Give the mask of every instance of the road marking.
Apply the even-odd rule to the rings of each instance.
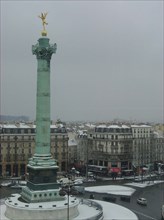
[[[152,217],[144,214],[135,210],[130,210],[138,214],[153,220],[159,220],[157,219]]]

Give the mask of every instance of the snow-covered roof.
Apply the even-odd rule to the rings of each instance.
[[[130,128],[130,127],[126,125],[122,125],[122,128]]]
[[[56,125],[52,125],[49,127],[53,128],[57,128],[57,126]]]
[[[127,129],[128,128],[129,130],[130,127],[126,125],[116,125],[112,124],[114,125],[108,125],[110,126],[104,125],[100,125],[95,128],[108,128],[119,129],[124,128],[122,129]]]
[[[79,125],[79,128],[84,128],[84,125]]]
[[[86,127],[93,128],[95,127],[95,125],[87,123],[88,124],[85,124]]]
[[[107,126],[105,125],[98,125],[97,128],[107,128]]]
[[[20,123],[19,128],[30,128],[30,126],[26,124],[22,123]]]
[[[151,128],[151,126],[147,125],[131,125],[132,128]]]
[[[64,127],[64,125],[60,123],[60,124],[55,125],[60,128]]]
[[[107,127],[110,128],[119,128],[120,130],[121,127],[117,125],[111,125]]]
[[[141,125],[141,127],[146,127],[151,128],[151,126],[147,125]]]
[[[156,132],[158,131],[154,131],[153,133],[156,137],[157,138],[162,138],[163,136],[163,132],[161,131]]]
[[[4,128],[17,128],[17,126],[13,124],[5,124],[1,126]]]

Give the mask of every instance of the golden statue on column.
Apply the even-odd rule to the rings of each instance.
[[[45,28],[46,24],[47,26],[48,24],[46,21],[46,17],[48,13],[42,13],[40,14],[42,15],[37,17],[41,18],[43,27],[43,31],[41,32],[42,36],[47,36],[47,32]]]

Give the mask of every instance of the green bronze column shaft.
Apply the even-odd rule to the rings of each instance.
[[[50,155],[50,70],[49,65],[47,60],[44,60],[38,59],[37,81],[37,92],[36,121],[36,144],[35,155],[42,154],[46,156]]]
[[[37,44],[32,48],[33,54],[35,54],[37,58],[37,64],[38,62],[37,71],[37,94],[36,115],[36,145],[34,157],[51,157],[50,150],[50,62],[52,54],[56,52],[56,43],[55,45],[51,45],[49,44],[49,40],[47,37],[43,37],[38,40],[38,44]]]

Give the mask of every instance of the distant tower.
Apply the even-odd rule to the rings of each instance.
[[[42,37],[38,41],[36,45],[32,46],[32,51],[35,56],[36,54],[37,62],[37,94],[36,117],[36,143],[35,152],[34,156],[30,159],[27,167],[29,176],[28,178],[27,185],[22,191],[22,197],[25,201],[29,202],[48,201],[55,200],[59,200],[62,198],[59,194],[59,185],[56,180],[58,167],[56,163],[55,159],[52,158],[50,151],[50,62],[52,54],[56,52],[56,44],[51,45],[47,37],[47,33],[45,29],[45,14],[42,13],[42,18],[44,28],[42,32]],[[49,190],[49,194],[47,194],[47,190]]]

